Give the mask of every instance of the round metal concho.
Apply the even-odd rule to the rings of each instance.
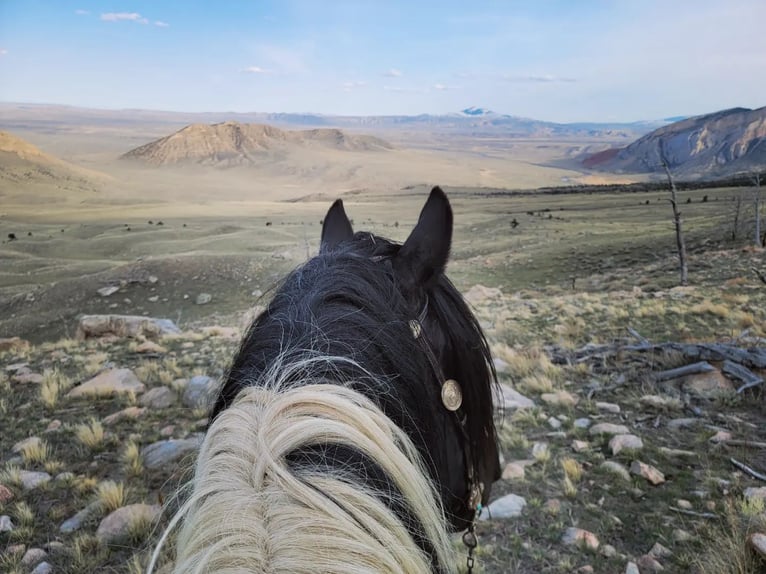
[[[445,407],[446,408],[451,411],[455,411],[459,409],[462,404],[462,393],[461,388],[458,382],[452,379],[448,379],[442,384],[441,395],[442,401]]]
[[[418,339],[422,332],[422,328],[418,320],[413,319],[409,321],[409,324],[413,338]]]

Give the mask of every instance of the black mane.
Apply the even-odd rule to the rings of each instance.
[[[453,530],[466,529],[474,514],[468,503],[465,452],[471,452],[471,464],[484,486],[484,503],[488,497],[490,484],[500,476],[492,415],[491,387],[496,380],[487,342],[475,317],[451,282],[440,271],[431,283],[415,287],[395,264],[402,246],[372,234],[359,232],[319,254],[288,275],[265,310],[250,327],[243,340],[212,411],[211,420],[231,404],[242,387],[256,384],[277,357],[284,357],[283,363],[301,363],[308,357],[341,357],[354,360],[311,361],[291,375],[290,384],[300,385],[305,378],[323,378],[338,384],[348,384],[374,401],[415,443],[440,491]],[[441,383],[419,341],[414,339],[409,322],[426,309],[422,330],[446,378],[458,380],[463,390],[462,413],[471,450],[463,450],[464,438],[454,413],[445,410],[440,397]],[[297,453],[296,460],[317,459],[310,453]],[[361,462],[368,474],[374,463],[366,460]],[[405,510],[394,510],[408,523]]]

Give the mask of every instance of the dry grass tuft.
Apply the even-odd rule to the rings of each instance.
[[[21,456],[25,463],[32,464],[44,464],[49,458],[51,453],[48,445],[44,440],[40,440],[29,443],[21,449]]]
[[[560,461],[565,474],[566,478],[575,483],[579,482],[583,475],[583,469],[580,463],[575,459],[567,457]]]
[[[574,483],[569,477],[570,476],[565,476],[562,482],[563,490],[564,495],[569,498],[576,498],[578,491],[577,487]]]
[[[17,524],[22,527],[32,527],[35,521],[35,514],[31,507],[26,502],[20,501],[15,503],[11,511],[11,513]]]
[[[102,423],[94,418],[89,423],[80,424],[75,427],[75,433],[76,437],[81,444],[92,451],[98,451],[103,449],[104,444],[105,432]]]
[[[144,470],[143,461],[138,444],[132,440],[127,443],[125,450],[123,451],[122,458],[124,469],[127,475],[131,477],[140,477]]]
[[[117,483],[110,480],[100,482],[97,488],[96,494],[98,502],[102,510],[106,513],[111,512],[125,505],[127,498],[127,492],[123,483]]]
[[[40,397],[43,404],[49,411],[54,409],[57,405],[60,395],[68,390],[72,385],[72,380],[56,368],[52,369],[46,369],[43,373],[43,380],[40,389]]]

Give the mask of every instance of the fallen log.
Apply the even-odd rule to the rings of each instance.
[[[706,361],[703,361],[664,371],[654,374],[655,381],[660,382],[677,378],[689,375],[714,371],[716,369]]]
[[[728,360],[725,360],[722,366],[722,372],[732,378],[740,381],[744,384],[737,389],[737,393],[740,393],[746,389],[756,386],[764,382],[763,378],[741,365]]]

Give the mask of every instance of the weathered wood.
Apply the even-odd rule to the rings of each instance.
[[[722,372],[730,377],[738,380],[745,384],[737,389],[737,393],[741,393],[745,389],[753,387],[763,383],[764,379],[743,366],[729,360],[723,361]]]
[[[677,512],[682,514],[696,517],[710,519],[716,519],[720,517],[713,513],[704,513],[687,510],[671,506],[668,508],[672,511]]]
[[[766,475],[763,474],[756,471],[750,467],[730,457],[730,462],[735,466],[750,475],[762,481],[766,481]]]
[[[640,344],[642,344],[646,345],[650,344],[650,341],[644,337],[633,328],[629,326],[627,328],[628,333],[638,340]]]
[[[751,268],[761,281],[765,284],[766,284],[766,274],[765,274],[757,268],[753,267]]]
[[[728,446],[742,446],[754,448],[766,448],[766,442],[752,441],[748,440],[736,439],[730,439],[721,442]]]
[[[680,283],[683,287],[688,284],[688,275],[687,252],[682,227],[682,221],[681,214],[678,208],[677,193],[677,189],[666,156],[662,140],[660,140],[658,150],[662,166],[665,170],[669,185],[671,196],[670,201],[672,208],[680,270]]]
[[[659,382],[673,379],[688,375],[714,371],[716,368],[705,361],[703,361],[656,373],[654,376],[655,381]]]

